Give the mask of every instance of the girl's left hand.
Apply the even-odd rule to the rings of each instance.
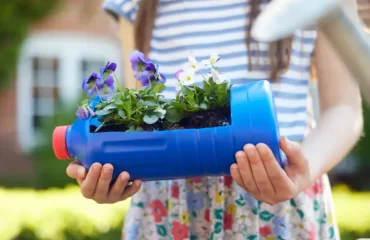
[[[286,155],[288,159],[287,166],[285,166],[285,172],[279,165],[272,152],[268,146],[264,144],[258,144],[255,146],[251,144],[245,145],[243,151],[236,152],[236,162],[230,168],[232,177],[236,182],[239,185],[247,191],[256,199],[271,205],[274,204],[291,199],[310,185],[309,165],[302,153],[299,144],[288,140],[285,137],[280,140],[280,146],[282,150]]]

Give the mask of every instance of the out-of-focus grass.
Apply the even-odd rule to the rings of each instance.
[[[124,215],[130,203],[127,201],[111,205],[100,205],[90,200],[85,199],[82,197],[78,187],[71,186],[64,189],[54,189],[38,191],[27,189],[14,190],[0,189],[0,235],[2,240],[8,240],[12,239],[23,240],[38,239],[49,240],[100,239],[119,239]],[[351,240],[362,237],[369,237],[370,229],[370,193],[360,193],[352,192],[344,186],[334,187],[333,195],[335,203],[337,219],[339,224],[342,240]]]
[[[121,229],[125,212],[129,205],[129,201],[122,202],[111,205],[99,205],[92,201],[83,198],[78,188],[73,186],[62,189],[53,189],[40,191],[30,190],[8,190],[0,189],[0,235],[2,240],[13,239],[26,229],[28,232],[32,232],[39,239],[50,239],[57,240],[72,239],[66,236],[66,232],[69,235],[81,236],[81,238],[76,237],[76,239],[83,239],[83,237],[94,237],[108,232],[114,229]]]
[[[342,239],[355,239],[361,237],[366,237],[370,238],[370,192],[354,192],[350,190],[347,186],[341,185],[333,188],[333,195],[335,206],[336,216],[342,237]]]

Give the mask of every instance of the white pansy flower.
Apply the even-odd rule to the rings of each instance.
[[[180,82],[182,85],[186,85],[187,86],[195,83],[195,72],[193,70],[189,69],[185,69],[183,72],[179,73],[179,78]]]
[[[195,72],[197,72],[200,68],[200,63],[198,63],[197,59],[195,57],[191,56],[189,56],[188,59],[188,64],[187,62],[184,68],[186,69],[189,68],[193,70]]]
[[[218,54],[216,53],[212,53],[209,60],[210,63],[213,64],[219,61],[220,58]]]
[[[209,67],[207,66],[212,65],[219,61],[220,59],[219,55],[216,53],[212,53],[210,56],[210,58],[206,60],[201,61],[201,64],[206,67]]]
[[[213,69],[211,69],[211,75],[213,80],[216,84],[220,84],[224,82],[225,80],[222,76],[217,70]]]

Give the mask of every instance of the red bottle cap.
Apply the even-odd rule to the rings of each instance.
[[[54,129],[54,130],[52,138],[52,143],[55,156],[60,160],[63,160],[70,159],[69,152],[68,154],[66,143],[66,134],[69,126],[59,126]]]

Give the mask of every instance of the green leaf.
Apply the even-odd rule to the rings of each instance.
[[[267,221],[271,220],[271,218],[275,215],[267,211],[264,211],[259,214],[260,219],[261,219],[267,222]]]
[[[223,219],[223,215],[224,211],[223,209],[214,209],[214,214],[216,219],[221,220]]]
[[[190,240],[198,240],[199,239],[198,236],[194,235],[191,235]]]
[[[214,228],[215,230],[213,231],[217,234],[221,232],[223,228],[223,224],[220,222],[216,222]]]
[[[158,121],[159,117],[158,119],[158,116],[154,115],[149,115],[151,116],[145,115],[143,119],[145,123],[150,124],[152,124]]]
[[[163,91],[161,90],[165,89],[165,85],[163,84],[157,84],[153,86],[152,89],[153,91],[157,93]]]
[[[173,218],[179,218],[179,214],[177,213],[172,213],[171,216]]]
[[[163,225],[157,225],[157,233],[161,236],[165,236],[167,235],[167,231],[165,226]]]
[[[258,208],[253,208],[252,211],[253,214],[257,215],[258,213]]]
[[[201,103],[199,107],[202,109],[207,109],[207,105],[205,103]]]
[[[159,105],[155,102],[151,101],[140,100],[139,102],[143,105],[150,107],[156,107]]]
[[[257,235],[249,235],[247,239],[249,240],[253,240],[257,239]]]
[[[243,197],[242,194],[240,194],[238,199],[235,201],[238,206],[243,206],[247,203],[246,202]]]
[[[326,224],[327,222],[327,216],[325,212],[320,219],[319,222],[320,220],[320,224]]]
[[[114,109],[118,108],[114,105],[107,105],[107,106],[100,110],[95,111],[95,112],[97,115],[101,115],[103,116],[111,113],[115,110]]]
[[[292,200],[291,198],[290,202],[291,206],[296,207],[297,206],[293,198]]]
[[[318,211],[320,207],[320,206],[317,200],[314,200],[314,211]]]
[[[301,219],[302,218],[304,217],[304,212],[302,210],[298,209],[297,210],[298,213]]]
[[[332,239],[333,239],[335,234],[334,227],[331,226],[329,229],[329,238]]]
[[[126,119],[126,115],[124,111],[123,110],[119,110],[118,113],[118,114],[122,119]]]
[[[178,109],[171,108],[169,109],[167,109],[165,117],[170,123],[176,123],[180,121],[181,119],[185,117],[185,114],[181,111],[176,110]]]

